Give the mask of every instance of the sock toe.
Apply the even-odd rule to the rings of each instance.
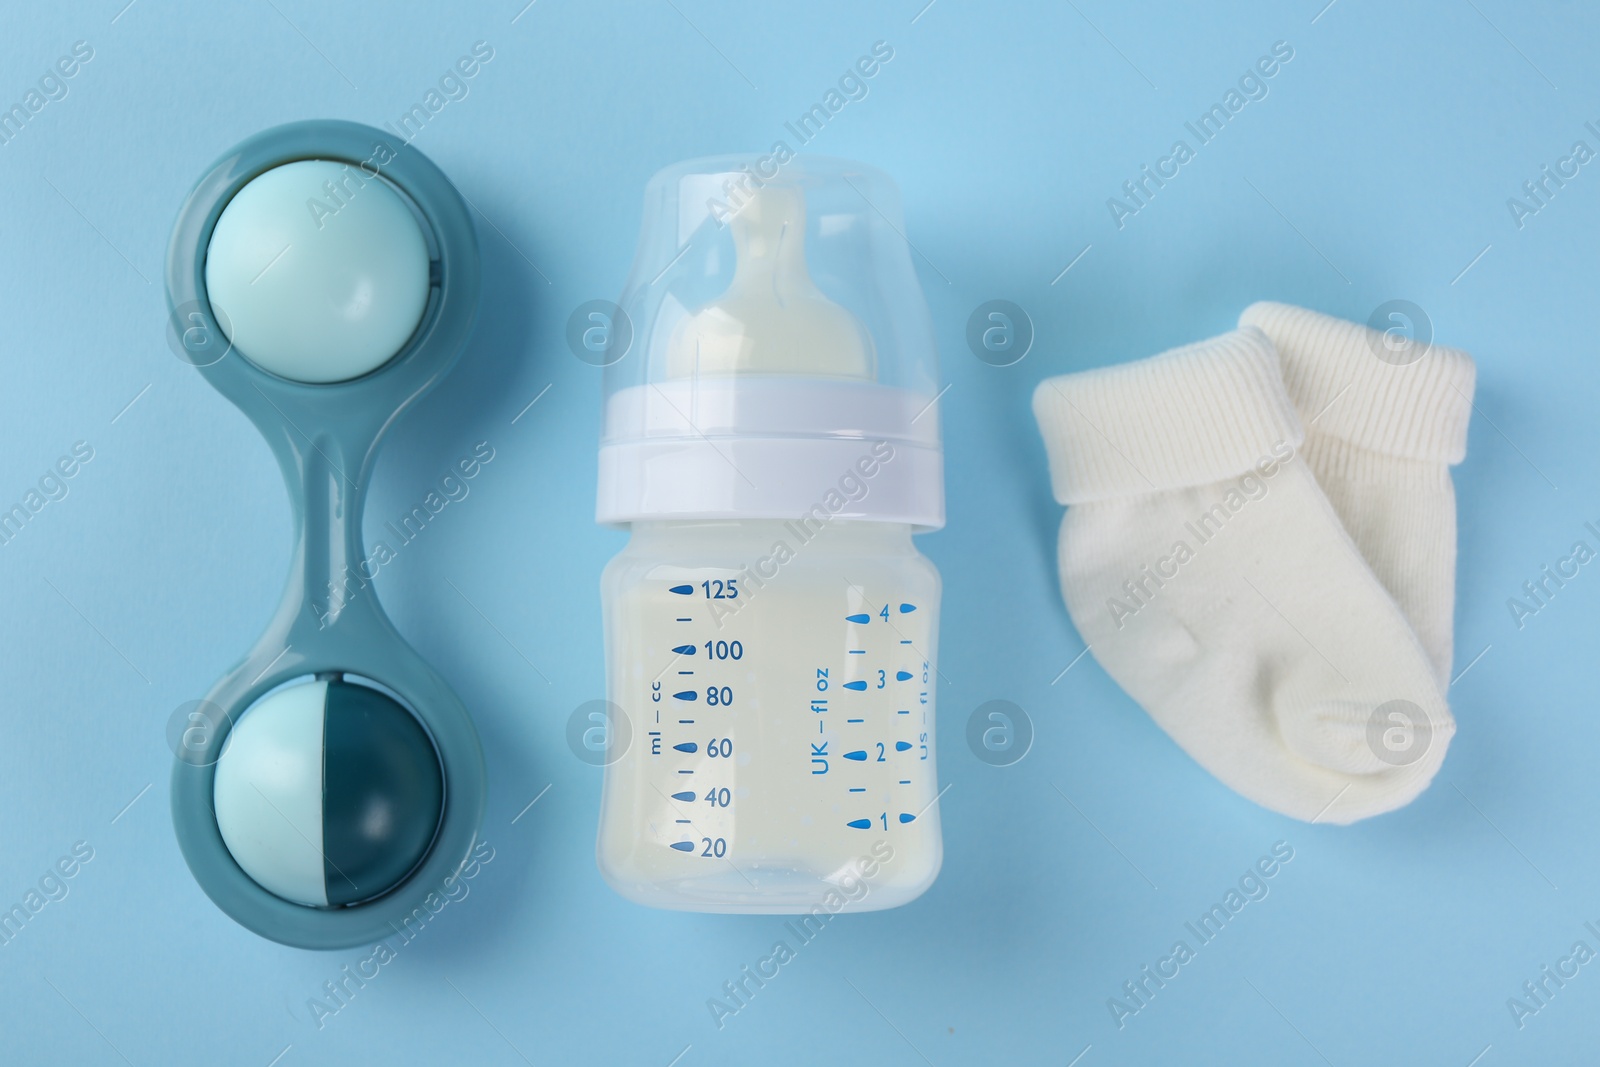
[[[1418,766],[1432,757],[1435,767],[1453,732],[1454,724],[1447,712],[1432,715],[1414,702],[1399,699],[1377,704],[1345,700],[1323,700],[1289,713],[1279,712],[1279,731],[1286,747],[1301,759],[1327,769],[1353,775],[1371,775]]]

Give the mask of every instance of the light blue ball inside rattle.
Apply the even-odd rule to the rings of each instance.
[[[357,378],[384,365],[403,348],[422,318],[429,296],[429,252],[421,227],[404,199],[380,177],[358,165],[306,159],[269,169],[242,187],[218,217],[207,249],[205,276],[209,300],[233,346],[252,363],[283,378],[306,383],[332,383]]]

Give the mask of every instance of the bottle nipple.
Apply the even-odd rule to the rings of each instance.
[[[673,378],[751,373],[873,380],[875,373],[875,348],[870,334],[854,315],[822,294],[811,278],[805,260],[805,201],[800,189],[768,186],[759,188],[730,221],[736,256],[733,279],[726,292],[678,326],[667,352],[667,374]]]

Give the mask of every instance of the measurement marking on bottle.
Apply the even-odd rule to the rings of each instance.
[[[917,607],[884,595],[874,604],[864,587],[851,586],[848,598],[821,616],[794,620],[796,639],[812,628],[834,632],[796,691],[772,692],[796,713],[783,746],[793,746],[812,791],[813,812],[824,826],[831,807],[835,836],[839,825],[918,842],[925,826],[910,828],[927,784],[925,764],[913,760],[933,758],[927,732],[919,749],[916,730],[892,726],[920,706],[920,730],[931,730],[931,690],[921,646],[927,642],[921,617],[909,624],[893,621]],[[751,633],[716,635],[714,619],[691,615],[675,618],[690,625],[689,633],[672,638],[662,630],[647,644],[661,671],[640,696],[654,705],[656,722],[646,754],[666,810],[655,810],[657,833],[650,844],[700,858],[732,857],[753,845],[727,835],[742,804],[722,785],[739,787],[760,801],[769,784],[734,764],[732,757],[770,771],[760,738],[747,736],[745,749],[737,748],[736,725],[768,702],[766,657]],[[697,607],[748,594],[726,579],[704,581],[695,573],[692,582],[653,585],[655,598],[667,589]],[[674,793],[666,774],[695,777],[704,768],[718,784],[699,788],[680,783]],[[868,727],[848,739],[855,749],[841,750],[838,712],[846,713],[845,725]],[[653,614],[660,624],[671,619],[669,601],[656,600]],[[912,789],[905,800],[890,800],[889,785]],[[804,713],[817,723],[817,737],[805,738]],[[691,837],[663,842],[673,824]],[[662,723],[679,725],[677,736],[662,736]],[[697,728],[701,706],[706,707],[707,728]],[[846,803],[838,804],[838,786],[846,787]],[[685,689],[674,691],[668,678],[675,676]],[[656,861],[677,868],[689,866],[662,859]],[[891,778],[898,771],[914,778]]]

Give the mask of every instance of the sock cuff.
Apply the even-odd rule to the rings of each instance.
[[[1238,475],[1273,457],[1275,446],[1298,447],[1303,439],[1301,424],[1281,381],[1277,352],[1259,329],[1245,328],[1136,362],[1045,379],[1034,391],[1033,408],[1046,446],[1055,498],[1066,505],[1213,483]]]
[[[1312,429],[1364,449],[1388,455],[1455,465],[1464,459],[1475,383],[1475,364],[1466,352],[1430,343],[1412,363],[1388,362],[1381,354],[1390,352],[1383,333],[1370,327],[1285,304],[1259,301],[1242,312],[1239,325],[1259,327],[1278,349],[1286,391]]]
[[[1415,493],[1454,491],[1449,469],[1443,462],[1413,459],[1378,453],[1325,434],[1310,434],[1301,449],[1301,454],[1326,490],[1330,479]]]

